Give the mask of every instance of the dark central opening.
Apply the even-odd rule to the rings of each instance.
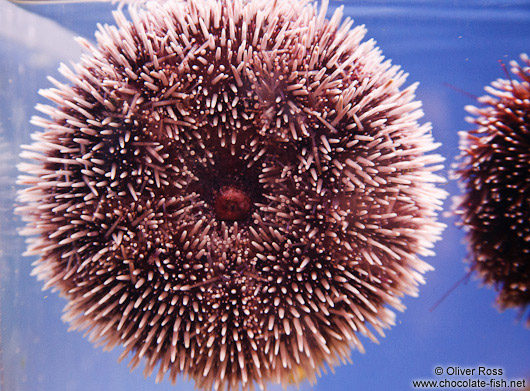
[[[234,221],[243,220],[248,216],[252,206],[252,201],[248,194],[243,190],[233,186],[226,186],[221,188],[215,196],[214,207],[215,212],[218,219]]]
[[[222,148],[216,148],[214,158],[206,160],[195,159],[194,171],[198,180],[189,187],[187,191],[196,191],[209,206],[210,210],[217,220],[221,220],[229,222],[242,222],[248,220],[256,208],[256,204],[263,200],[262,189],[258,180],[259,173],[257,168],[247,166],[246,162]]]

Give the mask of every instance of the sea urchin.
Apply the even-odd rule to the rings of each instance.
[[[32,122],[44,129],[22,155],[34,162],[23,164],[20,212],[28,223],[29,254],[40,255],[33,272],[68,299],[64,317],[74,328],[91,330],[91,339],[111,348],[122,344],[124,358],[131,353],[133,368],[143,361],[148,375],[158,366],[158,381],[167,373],[173,381],[182,373],[192,378],[201,389],[249,389],[270,382],[313,380],[324,364],[335,365],[348,357],[351,347],[363,348],[357,334],[372,337],[395,322],[390,306],[401,310],[400,296],[416,293],[421,274],[430,267],[418,258],[429,254],[443,227],[435,218],[445,193],[435,187],[441,157],[427,153],[436,148],[428,124],[419,125],[421,103],[413,100],[415,85],[402,89],[406,75],[382,57],[372,40],[360,43],[366,30],[342,19],[340,8],[328,21],[325,7],[299,0],[258,1],[252,0],[149,2],[144,8],[130,8],[131,23],[121,12],[114,13],[118,27],[100,27],[97,47],[80,38],[89,53],[70,68],[59,67],[68,84],[52,80],[56,87],[40,92],[57,106],[37,106],[50,119],[34,118]]]
[[[460,217],[460,223],[466,230],[472,267],[487,284],[494,284],[499,290],[497,302],[501,309],[519,308],[523,313],[530,303],[530,59],[525,55],[521,55],[523,66],[515,62],[511,63],[512,71],[521,81],[500,79],[484,89],[490,94],[479,98],[482,107],[467,106],[466,110],[475,117],[467,119],[479,127],[468,132],[461,132],[461,152],[457,175],[461,182],[464,194],[456,199],[456,212]]]

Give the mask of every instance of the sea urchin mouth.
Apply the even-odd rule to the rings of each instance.
[[[252,202],[247,193],[240,189],[231,186],[221,188],[215,197],[215,212],[217,217],[222,220],[228,220],[233,221],[238,220],[242,220],[248,216],[252,206]]]
[[[21,191],[19,211],[28,223],[29,253],[39,255],[34,272],[68,299],[64,317],[76,330],[89,329],[93,340],[109,348],[124,345],[123,358],[130,354],[133,368],[144,362],[146,375],[158,368],[157,381],[168,375],[173,382],[182,374],[194,379],[199,388],[225,390],[264,388],[266,383],[314,380],[320,369],[348,358],[352,347],[363,350],[359,335],[374,338],[395,322],[390,306],[403,310],[399,297],[416,293],[423,272],[431,268],[419,258],[430,253],[444,226],[435,220],[445,193],[436,187],[441,158],[429,152],[436,148],[428,124],[418,125],[421,104],[414,101],[414,85],[401,89],[406,76],[382,57],[372,40],[361,43],[366,30],[341,21],[340,8],[329,21],[324,7],[301,0],[264,1],[252,0],[147,1],[144,9],[130,8],[131,22],[119,11],[115,15],[119,27],[101,27],[97,47],[81,39],[88,52],[72,69],[62,65],[60,71],[70,84],[54,81],[55,88],[40,92],[57,106],[37,106],[49,119],[35,117],[32,122],[44,129],[22,155],[34,162],[22,164],[20,182],[28,187]]]

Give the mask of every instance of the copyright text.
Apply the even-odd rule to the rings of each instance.
[[[435,389],[439,388],[454,389],[464,388],[475,389],[487,388],[492,389],[505,389],[522,390],[528,383],[526,379],[507,379],[504,368],[496,367],[479,366],[473,367],[450,366],[436,366],[432,372],[438,378],[426,379],[418,379],[412,380],[412,387],[415,389]]]

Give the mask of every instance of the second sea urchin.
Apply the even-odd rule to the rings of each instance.
[[[421,103],[413,101],[415,85],[402,89],[406,76],[382,56],[372,40],[360,43],[366,31],[347,20],[342,23],[340,9],[328,21],[325,7],[297,0],[279,1],[201,0],[147,3],[146,10],[130,9],[131,23],[120,11],[115,14],[118,27],[101,27],[97,47],[81,39],[88,52],[77,65],[59,68],[70,85],[52,80],[56,87],[41,92],[57,106],[38,106],[50,119],[34,118],[33,123],[45,129],[23,155],[34,162],[21,165],[23,189],[19,211],[28,223],[29,253],[39,255],[34,272],[68,299],[65,318],[76,329],[91,329],[91,338],[108,348],[124,345],[123,358],[131,352],[133,368],[143,361],[148,375],[158,366],[158,381],[167,373],[173,381],[182,373],[192,378],[200,388],[244,390],[274,382],[313,380],[320,369],[347,358],[352,346],[362,350],[359,334],[375,339],[371,329],[381,333],[395,322],[390,306],[401,310],[400,296],[416,293],[428,265],[418,258],[429,254],[443,227],[435,218],[445,193],[435,187],[441,157],[428,153],[435,148],[428,124],[419,125]]]
[[[530,304],[530,61],[527,55],[522,55],[523,67],[512,61],[512,71],[520,80],[499,79],[486,89],[489,94],[478,99],[484,107],[467,106],[467,111],[474,116],[468,120],[477,125],[476,129],[461,133],[461,159],[457,173],[465,193],[457,200],[456,212],[460,217],[460,224],[466,228],[472,267],[487,284],[494,285],[500,290],[497,301],[501,309],[518,308],[523,312]]]

